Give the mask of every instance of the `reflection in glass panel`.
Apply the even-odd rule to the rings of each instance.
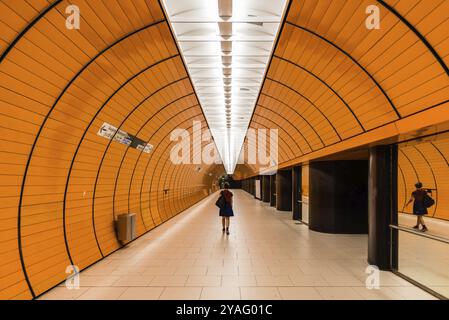
[[[407,232],[399,231],[399,242],[398,271],[425,286],[446,297],[449,297],[449,244]]]

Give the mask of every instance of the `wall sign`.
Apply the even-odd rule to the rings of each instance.
[[[147,153],[151,153],[154,147],[150,143],[146,143],[146,142],[132,135],[131,135],[124,131],[117,128],[110,124],[105,122],[100,128],[97,134],[98,135],[108,139],[128,146],[136,149],[142,152]]]
[[[117,130],[117,128],[107,123],[104,123],[99,130],[97,134],[110,140],[111,139],[113,138]]]

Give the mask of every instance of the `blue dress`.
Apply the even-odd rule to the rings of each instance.
[[[413,214],[417,216],[421,216],[429,214],[428,213],[427,209],[424,204],[424,197],[427,193],[426,191],[422,190],[417,190],[412,193],[412,197],[414,198],[413,209]]]
[[[224,208],[220,209],[219,214],[219,216],[225,217],[229,217],[234,216],[233,209],[232,210],[232,205],[227,201],[225,201],[225,205]],[[221,194],[223,195],[223,190]],[[232,196],[232,193],[231,194]]]

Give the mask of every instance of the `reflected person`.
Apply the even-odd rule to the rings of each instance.
[[[424,232],[428,231],[424,221],[423,216],[429,214],[424,200],[429,190],[424,189],[421,182],[417,182],[415,185],[416,190],[412,192],[411,197],[405,206],[408,206],[413,201],[413,215],[417,216],[417,224],[412,228],[419,230],[420,225],[422,225],[421,231]]]

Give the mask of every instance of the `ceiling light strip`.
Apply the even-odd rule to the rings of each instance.
[[[278,35],[279,27],[285,13],[286,0],[164,0],[164,5],[193,84],[216,145],[228,174],[233,174],[236,165],[267,69],[268,62]]]

